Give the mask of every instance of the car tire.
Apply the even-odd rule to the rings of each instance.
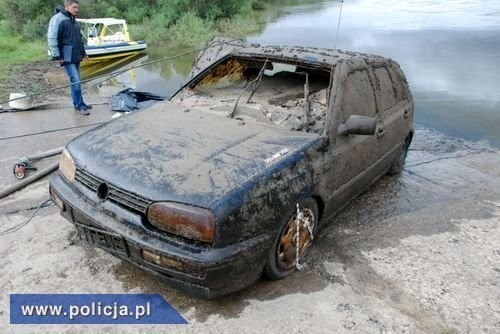
[[[289,209],[282,219],[280,231],[276,238],[270,251],[268,257],[264,270],[265,275],[270,279],[275,280],[283,278],[289,275],[297,269],[296,263],[297,255],[297,223],[299,227],[299,244],[298,259],[299,265],[303,262],[312,246],[314,237],[318,227],[318,207],[316,201],[312,198],[306,198],[298,201],[299,213],[301,218],[297,221],[297,205]],[[305,225],[309,224],[310,229]]]
[[[395,161],[394,161],[387,174],[392,175],[399,175],[402,171],[404,167],[406,158],[407,157],[408,147],[406,140],[405,142],[401,144],[401,147],[398,155]]]

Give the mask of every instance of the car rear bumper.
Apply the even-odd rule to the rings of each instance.
[[[172,236],[168,236],[148,228],[144,225],[144,218],[108,201],[99,201],[93,192],[74,184],[69,184],[57,173],[50,178],[51,196],[61,210],[61,215],[77,226],[80,235],[84,240],[104,249],[116,256],[159,276],[175,288],[198,297],[211,298],[234,292],[255,282],[260,276],[273,240],[271,235],[260,235],[248,240],[222,248],[215,248],[196,245]]]

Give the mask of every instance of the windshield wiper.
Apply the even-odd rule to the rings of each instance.
[[[244,94],[248,87],[249,87],[253,84],[256,83],[253,88],[250,96],[248,100],[247,99],[247,103],[249,103],[259,84],[262,78],[268,62],[268,59],[266,59],[257,77],[248,84],[241,93],[236,100],[232,111],[229,115],[230,118],[233,118],[235,114],[237,107],[237,106],[242,95]]]
[[[304,86],[304,94],[305,109],[304,111],[305,113],[306,127],[309,121],[310,110],[309,95],[309,76],[307,72],[305,73],[306,79]]]

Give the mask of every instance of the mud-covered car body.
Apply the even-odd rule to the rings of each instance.
[[[413,101],[404,76],[396,62],[381,57],[349,52],[297,47],[267,47],[217,40],[196,59],[191,80],[167,102],[158,103],[148,109],[127,115],[92,130],[70,142],[62,156],[59,172],[50,179],[50,193],[64,217],[76,225],[83,239],[166,279],[173,286],[198,296],[212,297],[238,290],[257,280],[264,271],[277,278],[287,275],[302,262],[319,224],[325,222],[358,194],[390,170],[400,169],[412,137]],[[299,219],[305,214],[312,223],[301,225]],[[294,220],[297,233],[290,229]]]

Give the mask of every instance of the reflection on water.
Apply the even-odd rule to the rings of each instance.
[[[138,84],[141,90],[148,91],[160,95],[169,97],[181,87],[188,78],[193,60],[197,52],[172,59],[157,62],[142,68],[138,72]],[[173,49],[166,46],[164,47],[159,47],[149,52],[151,59],[157,60],[170,58],[186,51],[182,49]]]
[[[106,64],[106,68],[91,72],[91,75],[87,74],[86,78],[96,77],[90,84],[93,86],[93,93],[102,96],[108,96],[129,87],[163,96],[169,97],[181,87],[188,77],[193,59],[197,52],[172,59],[167,59],[177,55],[186,51],[166,48],[159,48],[153,49],[151,46],[148,50],[148,55],[142,55],[137,58]]]
[[[126,88],[137,88],[138,77],[137,74],[138,68],[149,59],[149,55],[142,54],[134,56],[121,58],[117,60],[113,60],[102,62],[95,66],[89,66],[83,71],[85,80],[88,81],[90,87],[93,94],[99,96],[107,97]]]
[[[474,140],[486,140],[500,148],[500,68],[498,64],[500,52],[500,0],[485,0],[481,1],[463,0],[452,1],[426,0],[393,1],[385,0],[353,0],[344,2],[338,47],[342,49],[373,53],[391,57],[400,63],[406,74],[414,95],[416,110],[416,122],[433,127],[451,135]],[[265,44],[280,44],[334,47],[339,5],[338,1],[327,1],[313,4],[282,8],[283,15],[265,28],[261,34],[249,37],[250,41]],[[137,69],[137,89],[169,96],[187,79],[193,56],[186,56],[171,62],[160,63]],[[152,60],[175,54],[180,50],[155,50],[156,55],[150,55]]]
[[[500,13],[498,0],[410,0],[404,1],[382,0],[357,0],[353,1],[345,1],[343,27],[350,28],[356,28],[399,31],[403,30],[473,30],[498,29],[500,25],[498,17]],[[334,15],[339,11],[331,5],[324,15]]]
[[[131,68],[137,64],[143,62],[148,59],[148,56],[144,54],[135,54],[122,57],[114,58],[106,60],[96,61],[92,60],[88,63],[83,63],[81,67],[81,73],[82,77],[86,80],[99,77],[103,77],[111,75],[113,72],[127,69]]]

